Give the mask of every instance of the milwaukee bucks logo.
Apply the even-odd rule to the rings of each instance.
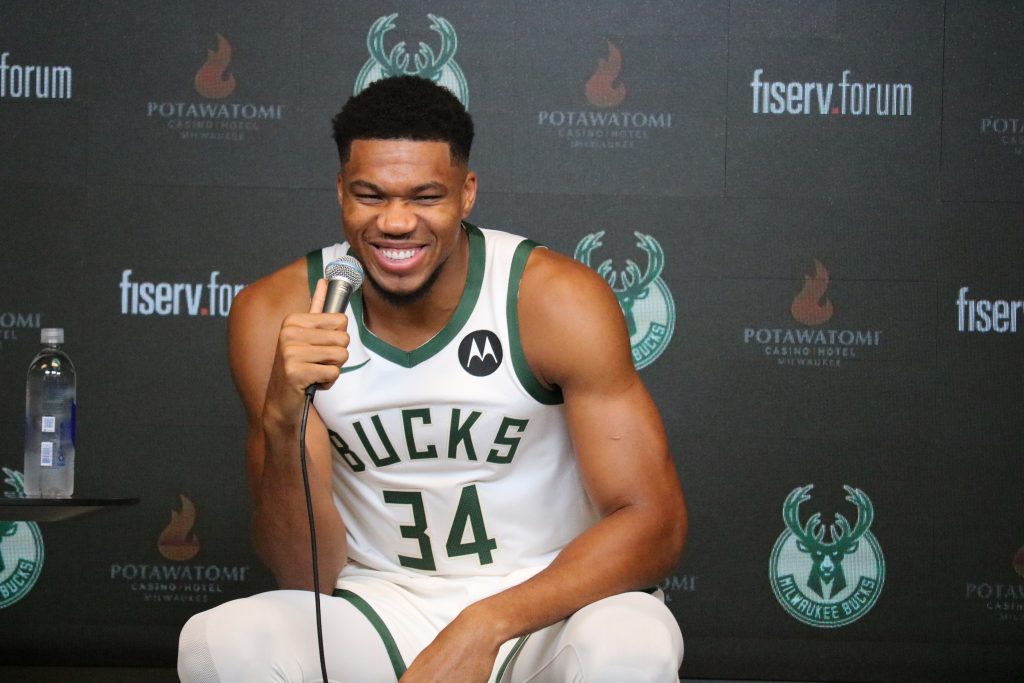
[[[825,527],[818,512],[813,513],[804,524],[800,523],[799,508],[802,503],[808,501],[813,484],[793,489],[783,505],[783,518],[787,528],[779,537],[772,551],[769,570],[773,591],[777,599],[791,616],[811,626],[829,628],[843,626],[858,620],[873,607],[883,587],[885,567],[881,549],[875,537],[869,530],[874,518],[873,504],[863,491],[845,485],[846,500],[854,504],[858,512],[856,523],[852,527],[844,515],[835,512],[833,524],[829,525],[829,539],[825,540]]]
[[[638,246],[647,256],[647,267],[643,272],[635,261],[627,258],[624,269],[616,270],[611,259],[604,260],[595,269],[591,262],[592,253],[602,246],[601,240],[606,232],[602,231],[586,235],[575,248],[574,258],[592,268],[608,282],[615,294],[625,317],[631,345],[634,364],[637,369],[645,367],[658,358],[668,345],[674,331],[675,317],[675,307],[670,291],[660,276],[664,266],[664,251],[653,237],[634,231]]]
[[[30,592],[40,575],[43,563],[44,549],[42,536],[37,523],[18,521],[0,521],[0,608],[5,608],[17,602]],[[23,478],[20,472],[3,468],[6,483],[19,495],[23,493]]]
[[[467,109],[469,104],[468,86],[463,71],[454,59],[458,45],[457,37],[453,26],[446,19],[430,14],[426,15],[431,20],[430,28],[440,36],[441,42],[437,52],[428,44],[420,42],[416,55],[410,55],[406,50],[406,42],[400,41],[389,50],[385,49],[384,36],[396,26],[394,22],[398,13],[379,17],[370,28],[367,38],[367,45],[370,57],[357,76],[353,94],[358,94],[370,84],[381,79],[403,75],[415,75],[435,82],[451,90]]]

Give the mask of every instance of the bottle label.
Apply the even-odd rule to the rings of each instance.
[[[55,433],[56,421],[54,416],[42,416],[41,425],[41,431],[44,433]]]
[[[46,467],[51,467],[53,464],[53,442],[44,441],[41,442],[40,455],[40,465]]]

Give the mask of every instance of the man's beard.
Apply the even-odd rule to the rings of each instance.
[[[421,300],[428,294],[435,284],[447,262],[447,258],[431,273],[421,286],[411,292],[403,293],[397,293],[385,289],[376,281],[368,269],[365,274],[366,279],[377,294],[388,304],[395,307],[405,307],[410,306]]]

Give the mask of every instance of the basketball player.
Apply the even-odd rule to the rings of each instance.
[[[468,114],[451,92],[427,80],[405,76],[379,81],[351,99],[333,121],[341,165],[336,184],[346,241],[309,254],[244,289],[232,305],[229,332],[230,366],[249,418],[247,452],[255,546],[283,589],[226,603],[192,618],[181,634],[178,672],[184,682],[319,681],[307,515],[297,449],[306,386],[319,384],[306,432],[322,585],[325,655],[331,681],[420,683],[551,682],[663,683],[676,681],[684,647],[676,621],[652,589],[679,560],[686,532],[686,511],[658,412],[633,367],[623,314],[609,286],[588,267],[509,234],[466,223],[477,196],[477,176],[467,168],[474,127]],[[365,268],[366,282],[345,313],[324,314],[324,264],[343,254],[355,255]]]

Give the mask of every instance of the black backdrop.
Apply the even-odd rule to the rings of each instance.
[[[466,98],[479,130],[474,159],[482,190],[474,222],[528,235],[571,255],[587,236],[603,233],[588,263],[610,259],[621,289],[628,259],[651,277],[633,306],[635,359],[665,418],[692,515],[686,558],[663,587],[687,639],[686,677],[840,680],[1018,679],[1024,669],[1024,392],[1022,388],[1024,209],[1024,5],[1018,2],[934,1],[386,2],[105,1],[74,3],[5,0],[0,9],[0,382],[0,466],[21,470],[24,373],[44,326],[63,326],[79,373],[79,492],[141,497],[139,506],[76,521],[18,527],[0,541],[0,656],[8,664],[171,665],[181,624],[196,611],[273,585],[248,547],[242,413],[225,366],[225,316],[236,288],[339,236],[329,118],[359,82],[375,21],[396,14],[379,38],[388,53],[402,40],[410,57],[456,48],[439,75]],[[836,515],[872,523],[839,561],[845,580],[810,586],[814,563],[793,538],[815,511],[829,532],[803,546],[844,545]],[[814,484],[789,528],[782,509],[792,490]],[[843,486],[867,496],[854,506]]]

